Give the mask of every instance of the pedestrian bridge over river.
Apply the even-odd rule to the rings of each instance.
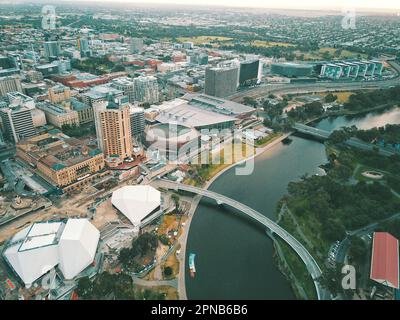
[[[373,151],[376,149],[379,154],[384,156],[389,157],[396,154],[395,150],[384,147],[379,147],[373,144],[365,142],[353,137],[352,137],[345,141],[344,142],[345,145],[359,149],[365,151]],[[299,123],[295,123],[292,128],[301,133],[312,136],[318,139],[325,140],[329,139],[332,132],[320,129],[303,124]]]
[[[219,204],[226,204],[240,211],[247,216],[251,218],[265,227],[273,234],[277,235],[283,240],[295,251],[305,264],[308,271],[313,279],[317,294],[319,300],[323,300],[330,299],[329,294],[320,284],[318,280],[322,273],[320,268],[315,260],[303,245],[288,232],[276,223],[262,214],[242,203],[230,198],[212,191],[170,181],[169,180],[159,179],[156,184],[160,187],[168,189],[185,191],[207,197],[215,200]]]

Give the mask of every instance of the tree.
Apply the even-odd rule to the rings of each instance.
[[[93,286],[93,285],[89,277],[84,277],[80,279],[79,279],[77,287],[75,291],[79,298],[84,299],[88,299],[92,296]]]
[[[170,277],[173,273],[173,271],[171,267],[167,266],[166,266],[163,271],[164,271],[164,275],[166,278]]]
[[[329,93],[325,98],[325,102],[330,103],[336,101],[338,97],[337,96],[332,94],[333,93]]]
[[[247,96],[243,98],[243,102],[245,105],[249,105],[255,108],[258,104],[256,100],[254,98],[250,97],[247,97]]]
[[[125,71],[125,67],[123,65],[119,64],[115,66],[114,66],[111,71],[112,72],[120,72]]]
[[[172,194],[171,199],[173,200],[176,210],[179,210],[179,205],[180,199],[178,195],[174,194]]]
[[[357,237],[353,237],[351,240],[351,244],[350,251],[349,250],[350,255],[353,259],[353,261],[359,264],[363,262],[367,255],[367,248],[365,243],[361,238]]]
[[[350,135],[346,132],[343,130],[334,130],[329,137],[329,141],[335,144],[341,143],[344,142],[350,138]]]
[[[342,222],[334,219],[329,219],[325,225],[324,226],[326,239],[330,241],[334,241],[343,239],[345,235],[345,230],[344,226]]]
[[[124,267],[125,266],[129,266],[131,262],[132,258],[133,260],[132,250],[128,248],[124,248],[120,250],[119,254],[118,259]]]
[[[323,271],[322,275],[318,280],[322,287],[326,288],[331,294],[335,296],[343,291],[342,289],[341,282],[342,278],[341,267],[339,266],[334,267],[336,268],[329,268]]]

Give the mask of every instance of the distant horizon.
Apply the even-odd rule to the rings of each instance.
[[[270,1],[261,0],[192,0],[189,4],[187,0],[153,0],[149,1],[139,0],[119,0],[115,1],[107,0],[79,0],[82,3],[115,4],[128,4],[144,6],[152,6],[156,5],[169,6],[177,5],[195,7],[206,7],[204,6],[250,9],[259,9],[290,10],[305,11],[309,10],[318,11],[340,11],[344,9],[353,8],[370,12],[374,10],[398,13],[400,14],[400,1],[396,0],[381,0],[377,5],[375,0],[344,0],[334,1],[338,4],[322,4],[317,0],[303,0],[300,8],[297,0],[268,0]],[[43,0],[36,1],[32,0],[22,0],[16,1],[0,0],[0,4],[33,3],[76,3],[78,0]],[[268,5],[262,3],[268,2]]]

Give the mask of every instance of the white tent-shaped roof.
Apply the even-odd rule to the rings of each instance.
[[[65,278],[69,280],[75,277],[93,262],[96,252],[97,246],[100,236],[100,232],[86,219],[69,219],[65,227],[59,242],[59,261],[60,259],[59,267]]]
[[[150,186],[144,185],[139,185],[135,186],[125,186],[113,192],[112,198],[111,200],[113,205],[123,214],[128,218],[135,227],[140,226],[140,225],[144,218],[157,209],[161,204],[161,193],[156,189]]]
[[[58,241],[60,233],[64,227],[64,223],[60,222],[47,222],[45,223],[36,223],[18,232],[7,245],[7,247],[3,254],[9,263],[28,288],[36,280],[53,268],[58,264]]]
[[[28,288],[35,281],[52,269],[58,265],[63,274],[66,279],[72,279],[82,271],[93,261],[96,251],[100,235],[98,230],[86,219],[70,219],[66,222],[41,222],[35,223],[17,233],[6,245],[3,255],[5,259],[25,284]]]

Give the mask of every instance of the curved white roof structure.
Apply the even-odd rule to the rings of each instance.
[[[144,185],[138,185],[136,186],[125,186],[113,192],[111,201],[114,206],[131,221],[132,224],[136,227],[140,226],[144,219],[152,214],[158,212],[161,204],[161,193],[156,189],[150,186]]]
[[[65,278],[69,280],[72,279],[92,263],[95,257],[96,251],[100,236],[100,232],[86,219],[69,219],[61,236],[59,243],[59,256],[60,260],[59,267]]]
[[[8,262],[28,288],[36,280],[53,268],[58,264],[58,244],[59,234],[64,227],[64,223],[58,222],[49,222],[45,223],[36,223],[22,230],[15,235],[7,245],[6,249],[3,254]]]
[[[82,271],[93,261],[100,235],[98,230],[86,219],[70,219],[66,222],[41,222],[35,223],[19,232],[7,243],[3,254],[5,259],[25,284],[28,288],[35,281],[52,269],[58,265],[63,274],[66,279],[72,279]]]

